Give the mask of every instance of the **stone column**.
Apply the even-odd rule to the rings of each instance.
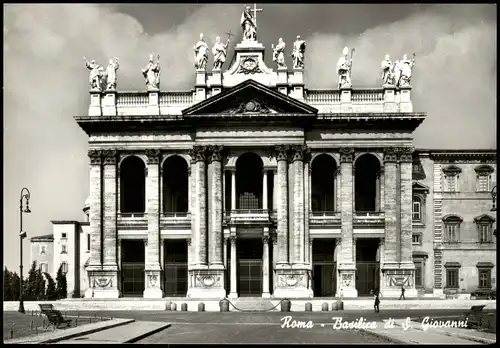
[[[337,186],[338,176],[337,178],[338,173],[338,169],[334,171],[333,176],[333,206],[332,208],[334,212],[338,211],[337,206]]]
[[[277,156],[278,188],[277,186],[278,196],[277,227],[278,251],[277,267],[288,265],[289,261],[288,256],[288,179],[288,146],[276,146]]]
[[[188,167],[188,205],[189,213],[193,214],[193,209],[192,204],[193,206],[192,189],[192,181],[193,181],[191,173],[191,167]]]
[[[263,201],[262,209],[267,210],[268,208],[268,184],[267,186],[268,180],[268,171],[269,170],[265,169],[263,171],[263,193],[262,191],[263,198],[262,203]]]
[[[380,201],[381,203],[380,196],[380,189],[381,177],[381,173],[380,171],[376,173],[376,181],[375,206],[375,210],[376,212],[380,212],[382,210],[381,208]]]
[[[272,206],[273,211],[277,211],[278,207],[278,195],[277,190],[278,182],[277,169],[273,169],[273,191],[272,198],[273,208]]]
[[[194,245],[193,266],[199,267],[200,266],[207,266],[207,224],[206,183],[206,148],[202,146],[194,146],[191,155],[195,162],[195,170],[194,174],[195,182],[195,193],[194,191],[195,201],[194,208],[196,216]]]
[[[396,168],[397,155],[394,148],[387,148],[384,154],[384,160],[385,192],[385,232],[384,236],[385,240],[385,263],[392,263],[394,267],[398,261],[397,258],[398,251],[397,238],[397,225],[396,227],[397,219],[397,207],[398,203],[396,198],[397,196],[397,166]]]
[[[269,256],[269,236],[263,236],[262,240],[263,242],[263,290],[262,297],[265,298],[270,298],[269,285],[269,261],[270,263]]]
[[[119,292],[119,296],[123,295],[122,294],[122,274],[123,270],[121,261],[122,259],[122,239],[117,239],[117,260],[118,272],[117,285]]]
[[[192,262],[193,262],[192,258],[192,240],[193,239],[190,238],[186,239],[187,244],[188,260],[188,269]],[[188,279],[188,289],[192,288],[192,276],[193,275],[189,274]]]
[[[336,212],[340,212],[340,208],[342,187],[342,182],[341,173],[340,169],[337,169],[336,172],[336,189],[335,206],[335,210]]]
[[[341,252],[339,270],[339,274],[341,279],[340,286],[345,297],[357,297],[357,291],[355,287],[355,259],[353,253],[353,183],[353,167],[354,149],[350,148],[340,148],[341,176],[341,190],[340,194],[341,220]]]
[[[211,268],[223,269],[222,250],[222,215],[223,211],[222,204],[222,155],[221,153],[223,149],[222,146],[209,146],[210,155],[210,163],[212,176],[211,181],[212,188],[211,189],[211,211],[210,222],[212,227],[211,230],[209,245],[211,254],[209,258]]]
[[[91,245],[91,252],[89,264],[87,270],[100,269],[102,264],[101,253],[101,234],[102,230],[101,221],[101,209],[102,199],[101,192],[102,170],[102,161],[101,152],[96,150],[89,150],[88,155],[90,159],[90,223]]]
[[[385,251],[384,244],[384,238],[380,238],[379,241],[378,245],[379,261],[380,274],[379,287],[379,291],[380,291],[383,285],[384,278],[382,270],[382,267],[384,263],[384,255]]]
[[[341,262],[342,255],[341,238],[337,238],[336,240],[335,238],[334,260],[336,263],[335,275],[336,279],[336,292],[335,296],[340,298],[340,291],[342,283],[341,281],[339,269]]]
[[[310,239],[309,220],[309,215],[310,211],[309,207],[311,198],[310,195],[310,176],[311,173],[309,159],[308,157],[304,162],[304,190],[305,194],[304,201],[304,243],[305,249],[304,247],[305,254],[304,258],[306,263],[311,267],[310,256],[309,243]]]
[[[277,279],[276,274],[276,270],[275,272],[277,262],[278,250],[278,241],[276,237],[276,236],[272,238],[273,258],[272,262],[273,266],[273,273],[272,271],[273,277],[273,283],[272,281],[273,287],[273,295],[276,288],[276,281]]]
[[[293,229],[294,241],[293,239],[294,247],[294,264],[305,264],[305,248],[304,241],[305,243],[304,218],[304,158],[306,154],[306,147],[301,145],[294,147],[294,154],[292,160],[292,164],[294,168],[294,180],[293,187],[294,197],[293,195],[294,203],[294,214]]]
[[[313,278],[312,280],[313,262],[313,245],[314,239],[312,238],[310,238],[308,242],[309,256],[309,262],[311,266],[311,272],[310,272],[308,288],[312,291],[313,289],[312,284]]]
[[[146,195],[148,216],[148,224],[147,249],[145,271],[145,283],[144,298],[161,298],[162,294],[160,277],[161,273],[160,260],[160,217],[159,194],[160,190],[159,181],[159,165],[161,155],[159,149],[146,149],[147,161]]]
[[[236,237],[232,235],[229,239],[231,244],[231,265],[230,286],[230,292],[229,297],[232,298],[236,298],[238,297],[237,288],[237,258],[236,253],[237,255],[236,244]]]
[[[399,155],[400,166],[401,188],[400,202],[401,212],[401,243],[400,247],[401,263],[405,263],[413,265],[412,256],[412,156],[413,148],[401,148]]]
[[[105,157],[104,160],[104,232],[103,243],[104,241],[103,265],[106,270],[113,271],[117,270],[116,248],[117,234],[116,226],[117,222],[116,209],[116,196],[117,188],[116,181],[117,179],[116,174],[117,152],[113,150],[108,150],[104,152]]]
[[[236,170],[237,169],[233,168],[231,170],[231,210],[235,210],[236,208]]]

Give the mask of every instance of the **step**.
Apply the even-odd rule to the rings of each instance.
[[[170,326],[170,323],[140,321],[136,321],[132,323],[118,327],[105,330],[63,341],[57,342],[61,344],[89,344],[106,343],[111,344],[116,343],[121,344],[128,343],[132,343],[138,340],[156,333]]]

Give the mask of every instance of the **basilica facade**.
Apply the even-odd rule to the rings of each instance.
[[[216,298],[249,296],[282,298],[355,297],[381,292],[384,297],[398,297],[403,286],[407,297],[416,297],[422,282],[434,293],[443,292],[444,284],[436,283],[435,272],[445,279],[443,261],[432,240],[426,252],[415,241],[415,228],[423,234],[428,227],[431,238],[442,238],[434,230],[432,203],[436,186],[422,181],[444,171],[439,180],[445,180],[445,175],[458,175],[456,162],[450,167],[425,163],[434,159],[432,150],[420,153],[412,147],[412,133],[425,119],[426,113],[413,111],[410,85],[385,84],[379,88],[359,90],[342,81],[337,90],[308,90],[303,81],[304,61],[290,70],[282,64],[274,71],[264,63],[265,48],[255,39],[247,39],[236,45],[234,58],[227,71],[211,70],[197,63],[194,89],[186,92],[164,92],[152,81],[145,92],[124,93],[112,88],[91,88],[88,115],[74,117],[89,137],[90,177],[89,224],[90,257],[85,266],[84,297],[105,298],[132,296],[150,298],[181,296],[192,298]],[[482,194],[492,187],[491,175],[496,169],[494,152],[474,153],[471,158],[491,177]],[[490,197],[484,194],[479,197],[485,210]],[[493,216],[477,213],[480,218],[493,224]],[[483,262],[490,271],[495,261],[488,258]],[[339,71],[339,77],[346,79],[345,71]],[[415,222],[417,217],[425,222],[421,225]]]

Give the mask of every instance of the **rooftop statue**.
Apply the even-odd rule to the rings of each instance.
[[[351,50],[351,56],[352,57],[348,58],[349,49],[346,46],[343,50],[342,55],[338,60],[336,68],[338,76],[338,84],[339,88],[348,88],[352,87],[351,78],[352,58],[354,49]]]
[[[203,33],[200,34],[200,38],[199,40],[194,47],[195,61],[195,68],[198,70],[206,70],[206,66],[208,61],[208,54],[209,48],[205,41],[204,42],[204,37]]]
[[[104,75],[105,75],[103,67],[97,63],[96,63],[95,59],[90,62],[85,58],[87,57],[83,57],[83,59],[86,63],[86,67],[90,70],[89,78],[89,82],[91,90],[96,91],[101,91],[102,89],[102,84]]]
[[[301,40],[300,35],[297,35],[296,40],[294,43],[293,48],[291,55],[293,58],[293,68],[296,69],[303,69],[304,67],[304,57],[306,46],[306,42],[303,40]]]
[[[227,47],[230,41],[230,38],[228,38],[226,44],[221,43],[220,40],[220,36],[216,36],[216,41],[212,49],[212,52],[214,56],[213,69],[214,70],[221,70],[221,69],[223,65],[226,60],[227,52]]]
[[[407,54],[404,55],[402,60],[399,63],[400,76],[397,81],[397,86],[400,87],[409,87],[411,86],[411,82],[412,70],[415,65],[415,52],[411,60],[408,59]]]
[[[245,6],[243,13],[242,12],[240,23],[242,27],[243,31],[243,41],[257,41],[257,20],[256,16],[257,12],[261,12],[263,9],[257,9],[255,3],[253,9],[249,6]],[[250,13],[253,12],[253,16],[252,13]]]
[[[161,71],[159,61],[160,56],[158,54],[156,63],[154,63],[153,54],[150,54],[149,59],[148,65],[141,71],[143,75],[146,80],[146,85],[148,90],[154,90],[159,89],[160,81],[160,73]]]
[[[105,71],[106,81],[107,90],[116,90],[117,86],[117,73],[116,73],[119,68],[119,66],[118,62],[119,58],[115,57],[114,59],[109,59],[109,64]]]
[[[383,85],[395,85],[395,70],[396,64],[391,61],[390,56],[389,54],[386,54],[384,59],[381,64],[382,72],[382,76],[381,76],[383,83]]]
[[[273,61],[275,61],[278,69],[282,68],[286,69],[287,68],[285,63],[284,54],[285,47],[286,45],[282,38],[279,38],[278,43],[276,47],[272,46],[273,50]]]

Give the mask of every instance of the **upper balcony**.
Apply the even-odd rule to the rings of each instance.
[[[309,225],[334,226],[340,226],[341,222],[341,213],[334,211],[311,211],[309,214]]]
[[[230,224],[269,224],[271,221],[273,213],[270,209],[236,209],[234,210],[229,210],[225,211],[226,222]]]
[[[354,214],[353,225],[365,227],[373,227],[377,226],[382,227],[385,225],[385,212],[375,212],[369,211],[371,212],[356,211]]]

